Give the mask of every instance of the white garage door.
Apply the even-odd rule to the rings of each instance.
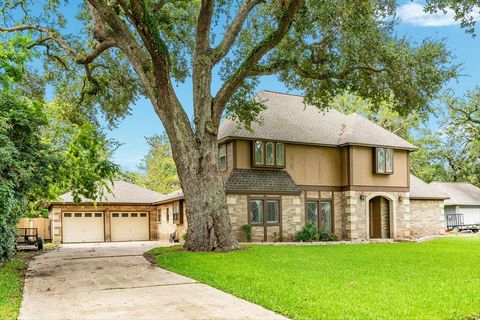
[[[459,209],[459,213],[463,214],[464,224],[475,224],[480,223],[480,208],[478,207],[460,207]]]
[[[104,242],[104,222],[103,213],[99,212],[65,212],[62,217],[63,239],[63,243],[88,242]]]
[[[135,212],[115,212],[111,214],[111,241],[140,241],[149,240],[149,214],[144,212],[143,213]]]

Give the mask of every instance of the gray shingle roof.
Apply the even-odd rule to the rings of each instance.
[[[163,195],[162,198],[155,203],[156,204],[168,202],[175,200],[182,199],[184,198],[184,194],[182,189],[178,189],[178,190],[172,192],[166,195]]]
[[[105,198],[96,202],[107,203],[119,203],[146,204],[150,204],[157,201],[165,196],[159,193],[139,186],[134,184],[119,180],[114,180],[111,189],[111,193],[106,193]],[[68,193],[61,195],[59,201],[51,203],[73,203],[73,197],[71,193]],[[82,202],[86,203],[90,203],[95,202],[91,199],[82,199]]]
[[[480,205],[480,188],[468,183],[460,182],[432,182],[432,184],[443,191],[449,195],[450,199],[445,201],[445,205]]]
[[[257,94],[257,98],[264,102],[266,109],[259,114],[260,122],[252,124],[253,133],[241,127],[234,121],[227,119],[220,126],[218,138],[222,140],[228,138],[264,139],[291,142],[337,146],[352,144],[357,145],[386,146],[402,149],[416,150],[416,147],[398,136],[357,114],[346,115],[334,109],[321,110],[314,106],[304,104],[302,96],[279,93],[268,91],[262,91]]]
[[[283,170],[271,170],[249,169],[233,169],[230,176],[226,181],[225,185],[227,192],[245,192],[258,193],[277,194],[288,193],[297,194],[301,193],[301,189],[297,186],[289,174]]]
[[[410,175],[410,199],[447,199],[449,196],[444,192],[435,186],[427,183],[417,177],[413,175]]]

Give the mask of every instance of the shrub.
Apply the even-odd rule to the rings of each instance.
[[[243,232],[247,241],[247,242],[251,242],[252,238],[252,230],[251,225],[246,224],[241,226],[241,229]]]
[[[337,237],[326,229],[327,228],[323,228],[319,231],[318,236],[318,240],[321,241],[336,241],[337,239]]]
[[[319,235],[318,230],[314,224],[310,223],[306,223],[304,227],[298,232],[297,232],[295,237],[296,241],[306,242],[310,241],[314,241],[318,240]]]
[[[186,242],[188,239],[188,234],[186,231],[182,236],[183,240]]]

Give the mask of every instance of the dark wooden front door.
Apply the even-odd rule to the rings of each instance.
[[[370,238],[382,238],[382,230],[381,207],[381,197],[376,197],[372,199],[371,199],[369,203],[370,234]]]

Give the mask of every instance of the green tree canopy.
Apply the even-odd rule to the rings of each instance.
[[[24,85],[26,64],[30,58],[28,47],[30,41],[26,37],[11,38],[7,43],[0,44],[0,255],[0,263],[11,256],[16,238],[16,225],[20,216],[35,215],[45,213],[47,203],[67,191],[72,191],[76,200],[83,196],[95,199],[101,198],[107,179],[113,177],[117,170],[117,166],[111,162],[110,157],[114,146],[97,126],[88,122],[74,123],[67,120],[61,113],[62,108],[54,102],[46,105],[41,98],[33,99],[28,95],[29,89]]]
[[[139,165],[140,172],[129,172],[120,177],[134,183],[145,187],[163,194],[167,194],[180,188],[180,184],[169,141],[167,136],[164,134],[162,135],[156,135],[146,138],[149,148],[147,155],[143,158],[140,167]]]

